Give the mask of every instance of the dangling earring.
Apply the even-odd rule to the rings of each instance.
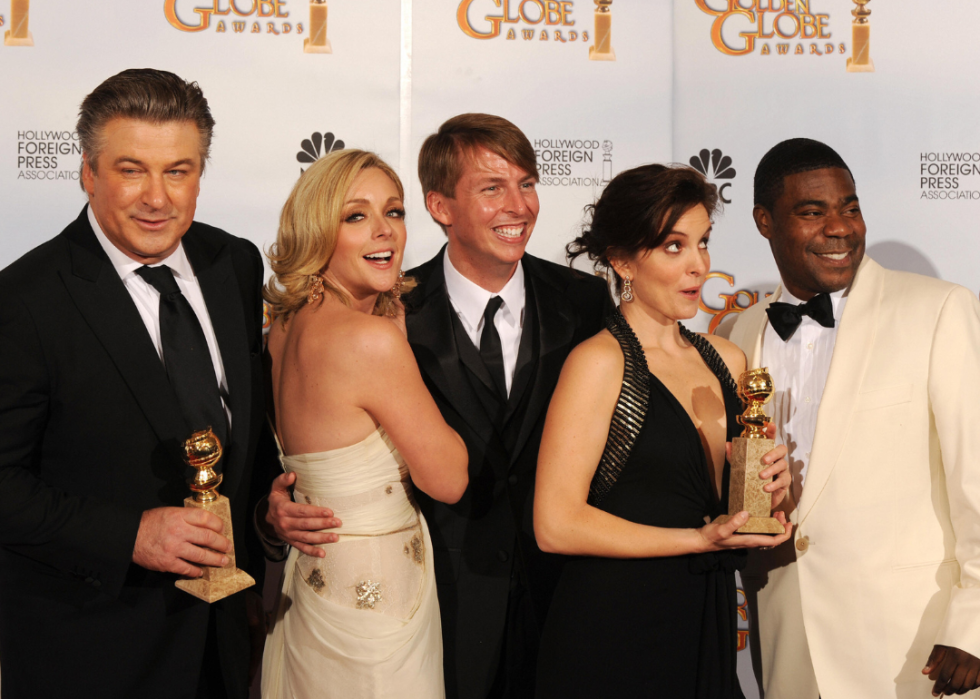
[[[309,281],[311,285],[308,294],[308,303],[312,303],[320,299],[324,292],[323,279],[319,274],[310,275]]]
[[[623,286],[621,296],[622,301],[628,303],[633,301],[634,297],[632,291],[632,286],[630,277],[625,277],[623,282]]]
[[[404,271],[400,270],[398,277],[390,292],[393,300],[399,300],[401,296],[402,290],[402,286],[403,280],[405,276]]]

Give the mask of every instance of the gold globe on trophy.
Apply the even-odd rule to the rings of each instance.
[[[759,472],[766,468],[761,458],[775,447],[775,441],[765,437],[765,424],[768,420],[763,408],[773,398],[774,390],[772,378],[766,367],[743,372],[737,383],[738,396],[746,407],[745,411],[737,417],[737,422],[745,427],[741,435],[733,439],[731,452],[728,514],[718,518],[718,522],[725,522],[735,513],[747,511],[750,516],[748,521],[738,529],[737,533],[783,534],[785,528],[779,521],[771,516],[772,495],[763,489],[768,482],[759,477]]]
[[[236,567],[230,505],[228,498],[218,494],[217,487],[221,484],[223,476],[215,472],[214,467],[222,457],[222,445],[210,427],[206,430],[196,432],[184,442],[185,462],[196,471],[188,484],[194,495],[185,499],[184,506],[202,509],[217,515],[224,524],[223,535],[232,542],[232,550],[228,553],[229,563],[224,567],[201,566],[204,574],[199,578],[176,581],[177,587],[207,602],[212,603],[256,584],[251,576]]]
[[[745,428],[741,437],[748,439],[765,439],[765,424],[768,419],[763,407],[770,402],[774,394],[773,382],[767,368],[761,368],[743,372],[738,381],[737,388],[739,398],[747,407],[742,415],[737,416],[737,422]]]

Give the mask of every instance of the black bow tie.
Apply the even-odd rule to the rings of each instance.
[[[832,328],[835,324],[832,300],[827,292],[815,296],[808,301],[799,305],[777,302],[772,303],[766,310],[770,322],[777,333],[783,341],[787,341],[794,333],[801,323],[803,316],[809,316],[823,327]]]

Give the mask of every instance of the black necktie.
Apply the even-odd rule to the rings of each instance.
[[[135,271],[160,293],[159,317],[164,361],[169,379],[177,396],[182,413],[191,432],[212,428],[225,447],[227,426],[210,351],[199,321],[188,301],[181,292],[169,267],[163,265],[155,267],[143,266]]]
[[[501,341],[494,323],[494,317],[503,303],[503,299],[499,296],[492,296],[488,302],[483,316],[484,324],[480,344],[480,355],[494,382],[501,397],[506,401],[507,396]]]
[[[835,324],[832,300],[826,292],[813,297],[808,301],[799,305],[777,302],[772,303],[766,310],[770,322],[777,333],[783,341],[787,341],[794,333],[801,323],[803,316],[809,316],[823,327],[832,328]]]

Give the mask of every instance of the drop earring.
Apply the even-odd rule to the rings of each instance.
[[[621,294],[621,300],[627,303],[632,302],[634,298],[632,291],[632,286],[630,277],[626,277],[623,282],[623,286]]]
[[[308,294],[308,303],[313,303],[320,299],[324,293],[323,278],[318,274],[311,275],[309,280],[311,285]]]
[[[402,291],[402,286],[405,275],[403,271],[400,270],[398,277],[390,292],[394,300],[400,299]]]

